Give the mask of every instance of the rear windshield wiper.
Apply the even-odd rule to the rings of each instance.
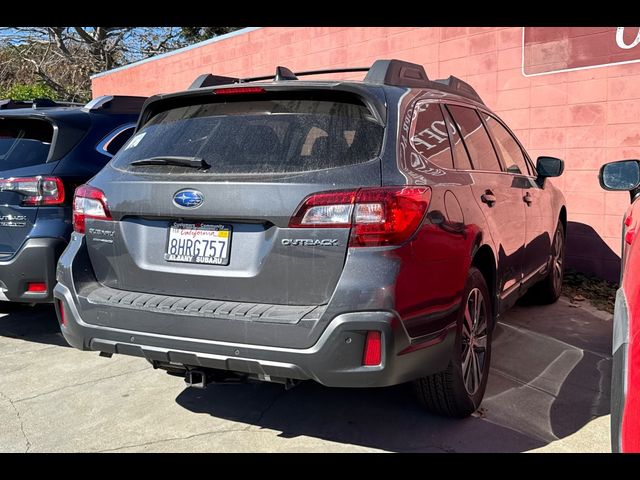
[[[158,165],[169,165],[182,166],[192,168],[196,168],[205,170],[211,168],[211,165],[203,159],[199,157],[171,156],[158,156],[145,159],[137,160],[130,163],[131,166]]]

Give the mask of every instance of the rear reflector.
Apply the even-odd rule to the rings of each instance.
[[[46,292],[47,288],[45,282],[28,282],[27,285],[27,292]]]
[[[377,331],[369,331],[366,338],[365,343],[363,359],[362,364],[364,366],[377,366],[381,364],[381,332]]]
[[[213,91],[216,95],[226,95],[245,94],[249,94],[264,93],[267,91],[263,88],[259,87],[235,87],[231,88],[225,88],[217,89]]]
[[[65,192],[63,184],[60,178],[47,176],[36,176],[34,177],[13,177],[0,179],[0,191],[10,191],[22,195],[21,204],[26,206],[58,205],[64,203],[65,197]]]
[[[73,227],[75,232],[80,233],[85,233],[85,229],[86,219],[112,220],[112,218],[108,209],[105,195],[101,190],[89,185],[82,185],[75,190],[73,205]]]
[[[57,300],[58,304],[58,307],[60,324],[64,326],[66,323],[64,307],[64,303],[60,300]]]
[[[626,216],[625,222],[624,222],[627,227],[631,225],[632,221],[632,216],[628,216],[627,218]]]
[[[289,223],[290,228],[352,228],[349,246],[355,247],[397,245],[409,239],[420,225],[429,205],[432,190],[428,187],[384,187],[382,188],[365,188],[357,190],[324,192],[308,196],[299,206]]]

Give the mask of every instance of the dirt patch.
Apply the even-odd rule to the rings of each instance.
[[[613,314],[615,301],[616,291],[619,287],[617,283],[609,282],[590,275],[568,270],[565,272],[562,293],[569,298],[573,304],[580,304],[581,302],[588,301],[595,307]]]

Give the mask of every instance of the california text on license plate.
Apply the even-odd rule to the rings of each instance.
[[[230,226],[217,224],[193,223],[185,223],[175,222],[169,226],[169,236],[164,256],[165,260],[173,262],[204,263],[202,264],[229,265],[229,252],[232,233]]]

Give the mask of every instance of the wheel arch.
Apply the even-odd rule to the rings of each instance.
[[[567,228],[567,212],[566,207],[567,206],[563,205],[562,206],[559,213],[559,222],[562,223],[564,231],[565,236],[566,238]]]

